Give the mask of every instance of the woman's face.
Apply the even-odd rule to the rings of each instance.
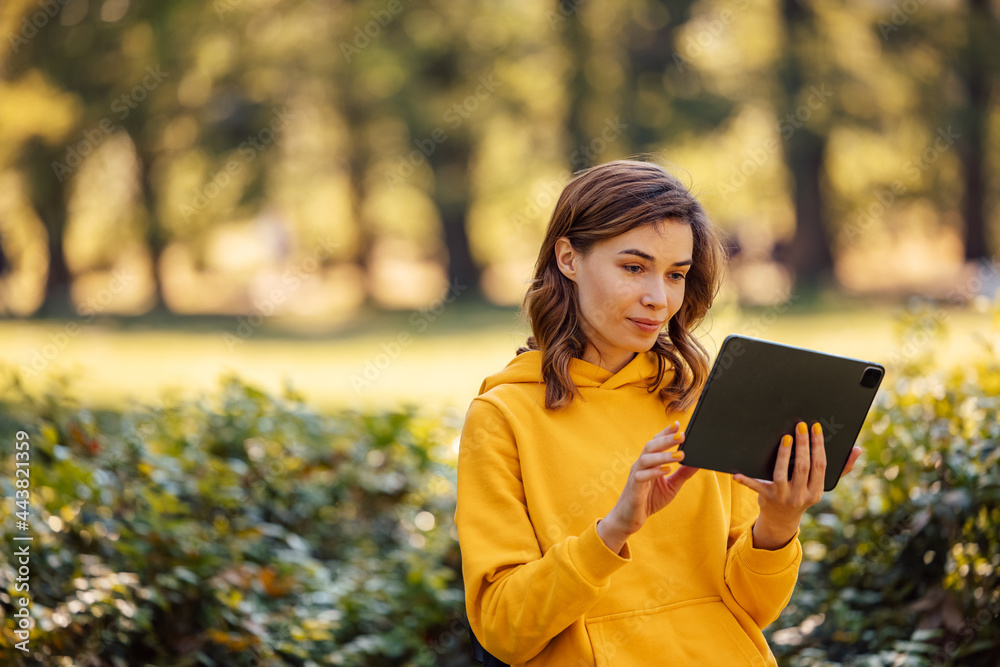
[[[690,225],[671,221],[653,225],[645,225],[598,243],[585,255],[575,251],[566,236],[557,240],[555,250],[558,267],[562,273],[576,284],[583,329],[589,342],[583,359],[615,373],[631,361],[635,353],[648,351],[654,344],[658,334],[680,308],[684,297],[686,276],[692,262],[693,236]]]

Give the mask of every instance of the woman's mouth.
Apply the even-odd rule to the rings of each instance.
[[[656,333],[662,328],[663,322],[656,320],[637,318],[628,318],[634,325],[642,331],[648,333]]]

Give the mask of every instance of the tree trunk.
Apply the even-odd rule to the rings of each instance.
[[[478,293],[481,273],[472,256],[466,228],[466,216],[464,207],[442,206],[440,211],[443,225],[444,239],[448,255],[448,272],[451,283],[457,289],[461,289],[464,295]]]
[[[144,204],[148,212],[148,225],[146,231],[146,241],[151,260],[151,277],[154,288],[154,302],[149,312],[164,313],[170,313],[164,297],[162,280],[160,275],[162,255],[167,243],[166,236],[157,216],[156,189],[151,181],[151,167],[153,160],[153,156],[139,153],[137,157]]]
[[[473,258],[466,227],[469,199],[468,166],[470,162],[471,148],[463,137],[455,136],[439,150],[441,160],[434,164],[435,178],[435,199],[440,213],[443,230],[443,238],[448,257],[447,262],[449,280],[463,287],[464,295],[480,294],[479,281],[482,273]]]
[[[796,282],[800,285],[814,287],[832,278],[833,262],[826,230],[823,196],[824,166],[826,139],[802,127],[786,142],[786,152],[789,168],[794,178],[794,204],[796,227],[790,246],[790,266],[794,270]]]
[[[586,30],[579,17],[579,0],[559,0],[552,22],[558,22],[557,29],[570,56],[575,68],[568,84],[568,94],[569,100],[566,123],[569,143],[567,155],[571,174],[593,166],[585,149],[591,140],[585,121],[585,110],[588,102],[587,95],[590,87],[586,80],[584,69],[588,55]]]
[[[372,291],[372,255],[375,245],[375,234],[365,219],[364,206],[367,197],[366,174],[369,160],[368,147],[359,143],[363,140],[363,132],[354,132],[351,137],[353,141],[348,159],[349,178],[351,190],[351,209],[357,226],[359,241],[357,255],[357,263],[363,275],[363,304],[368,305],[373,304]],[[358,116],[347,115],[351,127],[363,127],[364,121]]]
[[[33,154],[39,155],[39,159],[31,161],[29,188],[34,209],[44,224],[48,237],[48,255],[49,261],[43,301],[35,316],[54,318],[69,318],[77,315],[71,296],[72,275],[65,258],[63,239],[66,223],[69,185],[73,175],[69,175],[60,182],[51,167],[54,161],[63,159],[61,153],[42,146],[37,142],[32,142],[28,149]]]
[[[985,183],[984,164],[986,159],[985,146],[982,142],[983,132],[983,124],[985,113],[979,114],[977,109],[969,109],[968,114],[980,116],[970,119],[970,123],[964,127],[967,131],[959,141],[959,157],[963,167],[965,188],[962,196],[961,207],[963,218],[965,222],[964,239],[964,255],[967,262],[986,258],[988,254],[985,217]]]
[[[986,190],[987,132],[991,88],[988,54],[994,46],[998,31],[996,26],[997,22],[986,0],[971,0],[967,20],[968,44],[962,55],[961,68],[968,98],[967,104],[960,114],[961,137],[957,139],[958,155],[963,167],[965,187],[962,198],[961,208],[965,224],[965,260],[972,261],[986,258],[988,254],[986,227]]]
[[[35,315],[39,317],[58,318],[67,318],[72,317],[77,313],[72,301],[71,292],[72,276],[66,263],[62,239],[63,233],[65,212],[63,212],[63,221],[55,221],[50,218],[44,221],[49,236],[48,245],[49,262],[43,302]]]
[[[372,255],[375,245],[375,236],[364,218],[364,203],[366,198],[365,173],[364,161],[352,155],[349,161],[349,178],[351,190],[351,210],[357,225],[358,235],[357,265],[363,274],[363,303],[370,306],[373,302],[372,293]]]
[[[462,297],[481,296],[480,282],[481,272],[472,255],[466,225],[470,198],[469,167],[471,163],[472,149],[471,138],[464,132],[454,134],[439,146],[429,158],[434,175],[434,199],[441,218],[443,239],[448,257],[446,262],[448,277],[451,283],[462,286]]]
[[[796,116],[801,93],[809,84],[801,54],[809,51],[803,42],[817,38],[810,9],[799,0],[783,0],[781,7],[785,33],[788,41],[787,55],[780,73],[780,81],[785,95],[784,118],[791,118],[787,127],[791,134],[782,129],[787,167],[792,176],[796,229],[789,246],[790,256],[783,259],[795,274],[796,287],[818,287],[832,277],[833,262],[826,233],[824,191],[824,161],[827,139],[826,134],[819,134],[800,122]]]

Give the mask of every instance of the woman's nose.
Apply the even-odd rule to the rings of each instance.
[[[642,305],[658,309],[666,307],[666,290],[661,281],[657,280],[652,283],[645,292],[642,299]]]

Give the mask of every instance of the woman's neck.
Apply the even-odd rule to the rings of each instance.
[[[615,358],[608,358],[602,357],[599,351],[592,346],[588,345],[584,351],[582,359],[587,362],[600,367],[614,374],[616,374],[629,364],[635,357],[637,353],[632,352],[626,353]]]

